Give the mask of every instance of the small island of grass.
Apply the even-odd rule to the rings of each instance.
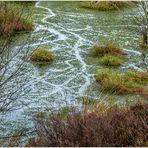
[[[144,72],[132,71],[130,70],[128,71],[124,74],[119,74],[116,72],[110,69],[103,69],[105,70],[98,71],[95,76],[96,81],[99,83],[102,90],[107,91],[112,93],[121,94],[136,94],[144,89],[145,83],[148,83],[148,72]]]
[[[120,57],[126,54],[119,46],[117,43],[113,42],[110,42],[105,45],[97,45],[93,46],[90,50],[90,56],[95,57],[99,57],[107,55],[117,56]]]
[[[101,64],[105,66],[110,66],[115,67],[120,66],[123,62],[123,61],[120,57],[110,56],[105,56],[100,59],[100,64]]]
[[[44,64],[53,62],[53,61],[55,57],[54,53],[53,52],[48,50],[49,49],[43,48],[37,48],[36,51],[35,49],[31,55],[31,59],[32,61],[37,63],[40,64]]]
[[[81,7],[91,9],[102,11],[118,10],[120,9],[129,6],[127,7],[131,6],[130,7],[136,4],[132,2],[115,1],[86,1],[88,2],[84,1],[86,2],[81,2],[80,5]]]

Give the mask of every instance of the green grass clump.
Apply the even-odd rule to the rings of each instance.
[[[140,84],[148,84],[148,72],[144,72],[131,70],[129,70],[125,73],[124,78],[125,79],[128,81],[130,79],[132,79],[133,82]]]
[[[117,56],[120,57],[126,54],[125,53],[119,46],[117,46],[119,45],[114,42],[110,42],[105,45],[97,45],[93,46],[90,50],[90,55],[94,57],[99,57],[107,55]]]
[[[101,64],[107,66],[111,66],[115,67],[120,66],[123,62],[123,60],[121,58],[113,56],[105,56],[101,58],[100,61]]]
[[[85,2],[81,2],[80,5],[82,7],[92,9],[103,11],[118,10],[121,8],[132,4],[133,6],[133,3],[131,2],[127,2],[113,1],[89,1]]]
[[[39,48],[35,50],[34,50],[31,56],[31,60],[34,62],[40,63],[44,64],[42,63],[50,63],[54,60],[55,56],[56,55],[52,54],[54,53],[45,48]]]
[[[21,16],[20,21],[22,24],[22,29],[20,30],[26,30],[27,31],[28,30],[29,31],[30,29],[31,31],[34,25],[33,21],[32,20],[27,18],[28,17],[22,17]]]
[[[99,83],[102,90],[107,91],[112,93],[121,94],[133,94],[140,91],[144,88],[142,84],[141,86],[141,82],[145,80],[146,79],[147,81],[147,78],[142,78],[142,75],[146,75],[144,73],[140,73],[140,75],[138,71],[134,76],[133,74],[131,75],[127,74],[127,73],[123,75],[118,73],[114,71],[109,69],[105,69],[105,70],[98,71],[95,76],[96,81]]]
[[[145,42],[140,42],[140,44],[139,44],[141,48],[146,49],[148,49],[148,44],[144,43]]]

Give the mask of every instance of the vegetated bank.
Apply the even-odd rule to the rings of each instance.
[[[147,124],[148,116],[148,104],[144,103],[145,104],[138,104],[125,108],[110,107],[103,105],[101,109],[100,106],[94,110],[94,106],[92,110],[88,110],[84,112],[72,112],[67,115],[67,118],[62,119],[60,118],[53,118],[49,120],[43,119],[45,120],[36,119],[36,128],[38,135],[38,137],[30,139],[27,143],[26,146],[30,147],[35,146],[33,147],[45,146],[43,147],[50,146],[73,146],[71,147],[78,146],[82,147],[113,146],[113,147],[120,146],[148,146],[148,122]]]
[[[24,11],[25,7],[26,6],[17,4],[6,2],[1,2],[0,5],[0,34],[2,37],[6,37],[14,35],[19,32],[27,32],[32,30],[34,26],[34,24],[30,17],[32,15],[28,14],[25,14]]]

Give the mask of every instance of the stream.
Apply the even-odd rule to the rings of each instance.
[[[43,111],[49,107],[60,108],[68,105],[77,106],[81,106],[81,104],[78,100],[79,97],[86,96],[110,103],[123,105],[139,101],[140,97],[138,96],[120,96],[110,96],[107,94],[101,93],[94,79],[94,75],[96,71],[103,68],[101,65],[99,65],[97,60],[88,56],[89,49],[95,44],[104,43],[110,40],[116,40],[123,49],[128,54],[123,65],[117,69],[121,73],[130,68],[141,70],[146,70],[146,67],[140,66],[141,58],[141,51],[138,45],[140,39],[140,35],[135,33],[135,34],[126,27],[123,20],[129,21],[128,17],[134,13],[138,8],[126,9],[128,8],[119,11],[103,12],[81,8],[80,9],[79,2],[59,2],[57,1],[53,2],[36,2],[35,7],[39,9],[38,13],[34,13],[33,17],[37,25],[31,35],[31,43],[26,44],[23,48],[25,50],[29,48],[30,54],[35,48],[43,46],[54,52],[56,56],[56,60],[50,65],[40,67],[29,61],[25,62],[26,69],[27,69],[20,79],[25,81],[29,91],[19,99],[27,104],[25,105],[21,105],[16,102],[16,106],[20,108],[3,115],[1,119],[4,123],[3,129],[0,133],[1,137],[10,131],[16,128],[23,127],[33,127],[32,117],[29,115],[34,112]],[[21,47],[24,40],[27,39],[27,35],[20,36],[12,49],[17,51],[17,48]],[[17,63],[19,57],[16,57],[15,62]]]

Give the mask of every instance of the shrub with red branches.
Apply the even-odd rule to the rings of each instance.
[[[23,13],[24,9],[23,6],[19,7],[14,7],[14,5],[8,2],[2,2],[4,3],[0,3],[0,34],[1,36],[5,36],[6,37],[11,35],[15,33],[15,32],[24,31],[28,31],[32,30],[33,26],[34,26],[32,20],[31,20],[26,16],[24,16],[24,11]]]
[[[128,108],[109,108],[106,112],[102,113],[97,112],[83,113],[76,113],[70,114],[67,118],[62,120],[55,119],[51,121],[45,121],[41,120],[36,122],[36,127],[38,135],[38,138],[30,139],[26,145],[27,146],[35,146],[33,147],[40,146],[66,146],[73,147],[77,146],[84,147],[109,146],[115,147],[116,146],[148,146],[148,104],[140,104],[138,105],[134,105]]]

